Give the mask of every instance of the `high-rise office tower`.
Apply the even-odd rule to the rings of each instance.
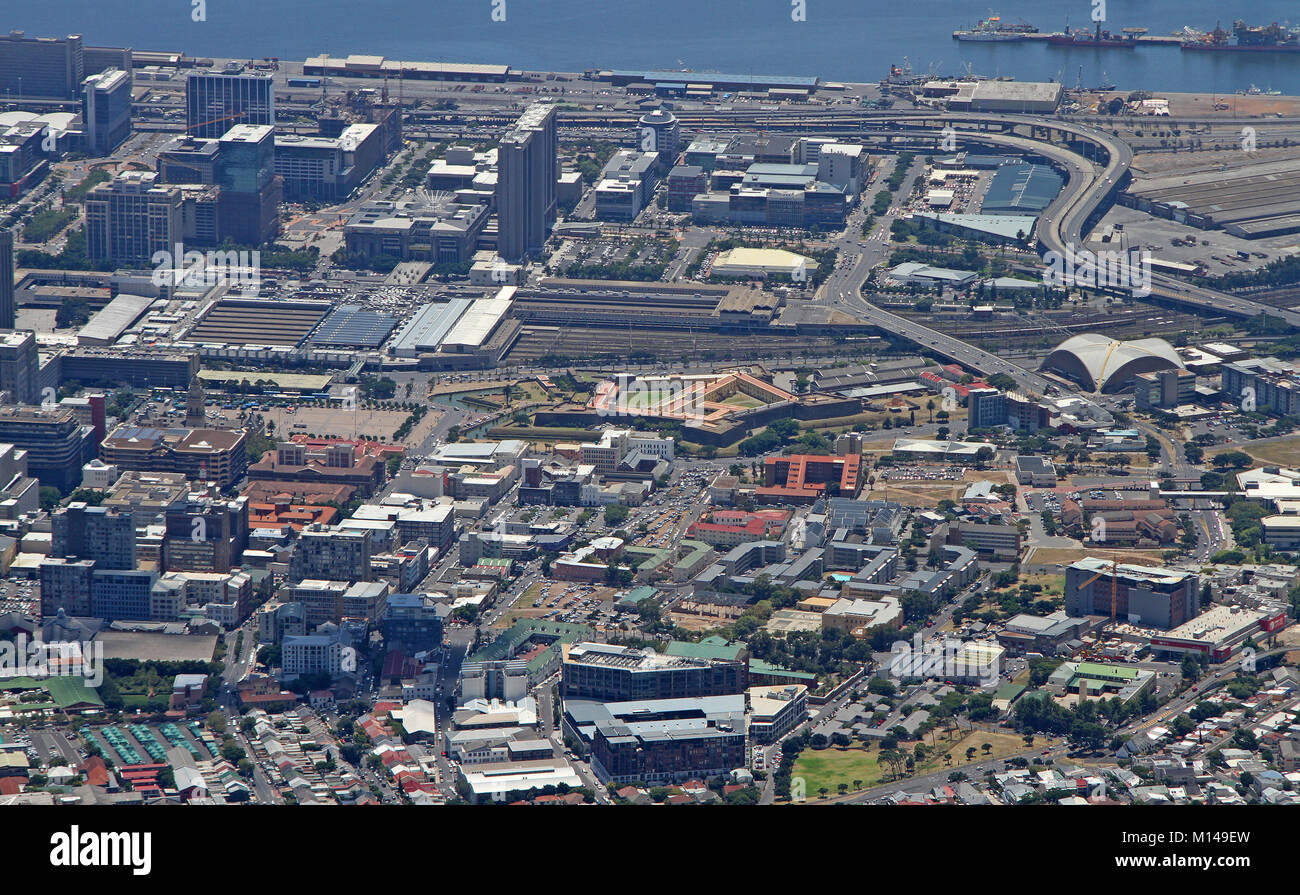
[[[14,241],[12,231],[0,229],[0,329],[15,329],[16,310],[14,272]]]
[[[498,182],[496,195],[498,215],[498,254],[511,262],[540,251],[546,239],[546,224],[554,219],[556,211],[557,149],[556,106],[548,103],[539,103],[528,108],[501,141],[498,150]]]
[[[82,101],[83,117],[87,150],[89,154],[106,156],[110,154],[130,136],[131,126],[132,76],[130,72],[114,69],[109,70],[87,77],[84,86]]]
[[[224,132],[219,141],[220,151],[216,166],[216,182],[220,189],[219,233],[222,239],[230,239],[239,244],[256,246],[273,239],[279,230],[278,206],[283,196],[283,179],[275,174],[274,128],[269,125],[238,124]]]
[[[168,184],[191,184],[216,185],[221,141],[213,139],[202,139],[185,136],[175,138],[157,153],[155,168],[161,181]]]
[[[0,443],[7,442],[27,451],[29,475],[40,480],[42,486],[54,486],[66,493],[76,486],[82,478],[82,466],[95,456],[94,426],[81,424],[71,409],[0,405]]]
[[[186,95],[187,111],[187,135],[200,138],[220,138],[236,124],[271,125],[275,123],[273,82],[269,74],[248,70],[236,63],[231,63],[223,70],[188,74]]]
[[[6,36],[0,36],[0,90],[12,99],[21,100],[29,98],[58,99],[74,99],[78,96],[85,74],[82,39],[80,35],[72,35],[65,38],[27,38],[23,31],[13,31]]]
[[[57,557],[94,560],[98,569],[134,570],[136,563],[135,529],[132,514],[120,512],[114,508],[91,506],[79,501],[74,501],[66,507],[56,510],[51,516],[51,555]]]
[[[161,250],[171,252],[183,234],[183,198],[180,188],[162,185],[154,172],[127,171],[121,173],[111,181],[97,185],[88,193],[85,201],[87,254],[92,261],[109,261],[120,265],[151,264],[154,253]]]
[[[0,391],[8,392],[16,403],[35,404],[40,402],[40,389],[38,384],[39,364],[35,333],[28,331],[0,330]]]
[[[638,124],[638,144],[642,152],[656,152],[661,163],[669,167],[675,165],[680,151],[680,128],[678,120],[669,110],[655,110],[640,117]]]

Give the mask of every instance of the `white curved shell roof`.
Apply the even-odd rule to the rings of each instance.
[[[1103,391],[1108,380],[1135,361],[1167,361],[1169,365],[1180,368],[1184,365],[1172,345],[1160,338],[1150,338],[1131,341],[1121,341],[1096,333],[1086,333],[1066,339],[1043,364],[1047,364],[1057,355],[1063,353],[1073,356],[1090,376],[1097,391]],[[1149,364],[1143,364],[1148,370]]]

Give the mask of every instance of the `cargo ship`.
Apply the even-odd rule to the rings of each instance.
[[[1233,23],[1233,31],[1229,33],[1216,24],[1215,30],[1200,36],[1183,40],[1179,45],[1186,51],[1268,52],[1281,53],[1300,53],[1300,30],[1283,26],[1275,22],[1266,26],[1248,26],[1244,21],[1238,20]]]
[[[1054,33],[1047,37],[1047,44],[1054,46],[1067,46],[1101,48],[1132,48],[1138,46],[1138,33],[1146,29],[1126,29],[1118,34],[1107,30],[1102,30],[1099,22],[1094,32],[1081,29]]]
[[[989,18],[979,21],[972,29],[954,31],[952,36],[955,40],[985,42],[989,41],[1004,42],[1019,41],[1025,39],[1025,35],[1038,33],[1037,27],[1023,22],[1012,24],[1002,22],[1000,16],[990,15]]]

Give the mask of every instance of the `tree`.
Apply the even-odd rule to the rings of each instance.
[[[165,766],[157,772],[157,781],[160,786],[165,789],[176,789],[176,783],[173,769],[169,766]]]
[[[1230,467],[1236,469],[1241,469],[1249,466],[1252,462],[1251,456],[1243,451],[1237,450],[1230,450],[1218,454],[1213,457],[1211,462],[1217,468],[1221,469]]]
[[[873,677],[868,681],[867,688],[869,693],[890,697],[894,696],[896,692],[896,688],[894,684],[886,678],[878,677]]]
[[[903,758],[898,752],[891,750],[884,750],[879,753],[878,761],[883,763],[889,766],[894,777],[896,778],[901,776],[901,770],[903,763]]]
[[[47,510],[51,510],[59,506],[61,499],[61,494],[58,488],[47,486],[39,488],[39,497],[41,508]]]

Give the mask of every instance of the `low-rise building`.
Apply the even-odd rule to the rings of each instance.
[[[1044,457],[1033,455],[1019,455],[1016,460],[1016,468],[1017,480],[1018,484],[1039,488],[1055,488],[1057,481],[1057,477],[1055,468],[1051,461]]]
[[[893,597],[885,597],[880,600],[853,599],[841,598],[821,612],[821,626],[823,630],[834,630],[861,636],[877,628],[901,628],[903,614],[899,600]]]
[[[749,711],[748,734],[753,743],[766,744],[775,742],[807,718],[807,687],[800,685],[776,685],[778,686],[752,687],[746,691]]]

